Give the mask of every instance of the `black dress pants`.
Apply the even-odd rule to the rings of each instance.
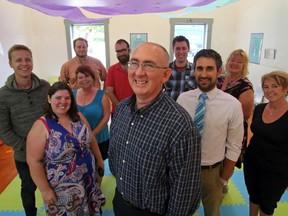
[[[156,213],[155,213],[135,207],[130,203],[124,200],[121,194],[116,187],[115,191],[115,195],[113,201],[113,207],[115,216],[162,216]]]

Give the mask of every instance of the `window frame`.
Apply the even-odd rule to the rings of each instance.
[[[175,36],[174,37],[175,29],[175,25],[182,25],[193,24],[197,25],[198,24],[205,25],[206,31],[205,37],[206,41],[206,47],[204,48],[211,49],[212,30],[213,19],[211,18],[171,18],[170,21],[170,36],[171,40],[170,45],[170,54],[171,52],[170,59],[171,63],[174,59],[173,45],[172,43]]]
[[[106,67],[107,69],[110,65],[110,58],[109,39],[109,33],[108,29],[109,19],[102,20],[97,22],[89,23],[80,23],[69,21],[71,20],[64,19],[65,31],[66,35],[66,39],[67,49],[68,59],[71,59],[72,57],[72,52],[74,51],[73,47],[72,30],[72,25],[91,25],[95,24],[99,25],[100,24],[104,25],[105,43],[106,62]]]

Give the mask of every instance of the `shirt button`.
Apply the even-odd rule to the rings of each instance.
[[[124,195],[123,191],[122,193],[121,191],[122,197]]]
[[[121,182],[123,180],[121,176],[120,178]]]
[[[131,125],[133,126],[134,124],[132,121]]]
[[[125,163],[125,160],[123,160],[123,163]]]
[[[129,141],[126,141],[126,144],[129,144]]]
[[[141,118],[143,118],[143,115],[141,115]]]

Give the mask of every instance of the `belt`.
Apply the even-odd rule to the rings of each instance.
[[[201,170],[210,169],[216,168],[219,164],[220,166],[221,161],[219,162],[218,162],[212,165],[201,166]]]

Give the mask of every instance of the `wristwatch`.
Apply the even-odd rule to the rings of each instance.
[[[220,181],[223,186],[227,186],[228,185],[228,181],[224,180],[225,179],[220,178]]]

